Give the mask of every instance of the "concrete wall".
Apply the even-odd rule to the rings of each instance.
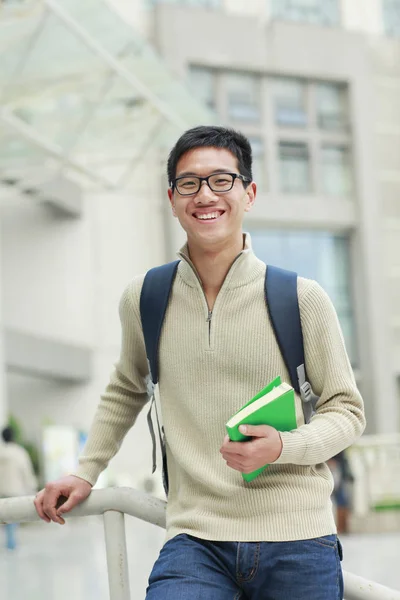
[[[377,161],[376,165],[381,216],[380,222],[383,234],[383,241],[382,270],[385,276],[385,283],[390,301],[389,306],[390,340],[392,351],[392,357],[391,364],[400,378],[400,113],[399,109],[400,101],[400,41],[378,38],[370,38],[368,46],[369,50],[369,57],[374,85],[374,97],[376,110],[374,122],[374,143],[377,149]]]

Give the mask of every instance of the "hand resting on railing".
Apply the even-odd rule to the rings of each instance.
[[[71,475],[49,483],[36,496],[34,502],[36,510],[40,518],[47,522],[53,522],[64,525],[65,521],[61,515],[68,512],[87,498],[90,494],[92,490],[91,484],[85,480],[75,476]]]

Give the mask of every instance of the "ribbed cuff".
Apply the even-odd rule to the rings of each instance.
[[[307,448],[306,442],[302,436],[298,432],[294,431],[295,432],[279,432],[282,440],[282,451],[278,459],[273,464],[302,464],[302,460]]]
[[[94,486],[98,478],[99,474],[95,474],[94,468],[93,471],[86,469],[82,467],[78,467],[77,471],[71,474],[86,481],[92,485],[93,486]]]

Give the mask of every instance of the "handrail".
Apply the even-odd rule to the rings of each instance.
[[[163,528],[166,526],[165,520],[166,502],[143,492],[130,488],[119,487],[119,488],[94,489],[86,500],[62,517],[83,517],[97,515],[102,515],[106,512],[111,510],[127,514]],[[0,499],[0,524],[22,522],[30,522],[40,520],[33,503],[34,496],[24,496],[15,498]]]
[[[125,538],[116,541],[107,527],[112,513],[116,516],[124,513],[160,527],[165,528],[166,524],[166,502],[156,498],[144,492],[129,488],[108,488],[99,490],[93,490],[87,500],[63,516],[67,518],[97,515],[105,515],[106,541],[110,547],[109,559],[110,598],[117,600],[129,599],[129,584],[126,571],[126,560],[123,564],[124,579],[120,578],[119,584],[115,583],[116,578],[111,569],[111,561],[114,554],[113,548],[119,543],[126,553]],[[344,571],[344,591],[346,600],[400,600],[400,591],[395,590],[363,578],[348,572]],[[34,496],[27,496],[23,497],[0,499],[0,524],[39,521],[33,502]],[[121,524],[118,530],[122,538],[123,520],[113,522],[115,533],[115,525]]]

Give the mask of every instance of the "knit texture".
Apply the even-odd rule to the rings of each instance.
[[[296,396],[297,430],[282,433],[283,449],[280,457],[252,482],[246,483],[239,472],[228,467],[219,452],[225,433],[225,423],[238,409],[278,374],[290,384],[290,379],[278,347],[267,313],[264,292],[265,265],[252,253],[250,239],[246,235],[246,245],[231,267],[214,305],[211,322],[207,321],[208,307],[201,283],[184,247],[180,254],[181,258],[161,334],[159,357],[159,387],[163,420],[166,436],[170,487],[167,512],[167,539],[184,532],[203,539],[226,541],[283,541],[312,538],[336,532],[330,497],[334,482],[325,461],[352,443],[362,432],[365,426],[362,399],[357,388],[345,348],[336,313],[327,295],[315,281],[298,278],[298,290],[307,372],[314,390],[320,397],[316,413],[309,424],[304,424],[300,398]],[[119,448],[123,438],[147,400],[145,378],[148,373],[139,307],[143,275],[134,279],[125,290],[120,305],[122,340],[121,354],[100,404],[76,474],[93,484]]]

